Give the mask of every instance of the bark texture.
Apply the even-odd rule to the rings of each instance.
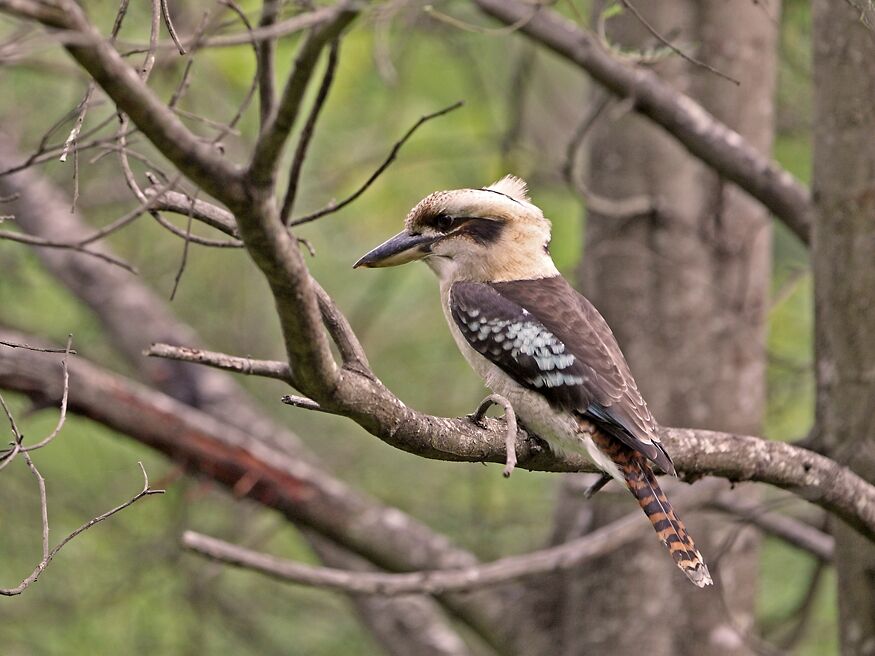
[[[872,400],[875,396],[875,302],[875,138],[875,82],[870,63],[875,60],[875,34],[861,21],[861,13],[850,4],[817,0],[813,2],[814,99],[815,117],[814,150],[814,194],[816,206],[812,256],[815,276],[815,345],[817,388],[817,434],[825,451],[869,481],[875,481],[875,425]],[[846,656],[872,656],[875,652],[875,545],[856,536],[844,523],[834,523],[841,648]]]
[[[644,215],[608,216],[588,212],[585,253],[579,279],[583,290],[603,312],[622,345],[645,396],[659,421],[724,430],[761,432],[765,394],[765,322],[770,274],[770,221],[765,210],[648,123],[629,113],[617,118],[610,116],[596,124],[588,146],[588,186],[595,195],[615,200],[646,196],[658,210]],[[566,597],[566,623],[575,622],[575,636],[567,642],[566,653],[632,653],[645,642],[652,654],[750,654],[744,633],[752,626],[758,563],[758,539],[750,529],[736,535],[737,527],[720,518],[692,517],[684,518],[715,576],[716,586],[706,591],[692,591],[651,538],[610,558],[573,581]],[[656,66],[670,84],[692,97],[766,156],[772,147],[777,26],[761,13],[778,16],[779,4],[673,1],[635,5],[657,30],[680,44],[700,44],[691,54],[742,82],[739,87],[674,55]],[[646,48],[656,43],[640,21],[628,13],[607,23],[610,40],[626,48]],[[595,503],[591,524],[598,526],[629,505],[625,494],[614,504],[609,497]],[[565,493],[561,516],[574,517],[579,501]],[[575,530],[561,531],[565,539]]]

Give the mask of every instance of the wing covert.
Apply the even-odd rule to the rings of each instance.
[[[639,451],[666,471],[673,472],[671,462],[656,438],[656,424],[639,391],[609,327],[594,307],[560,277],[495,283],[456,282],[450,290],[450,308],[453,319],[469,345],[521,385],[544,395],[552,405],[577,414],[592,421],[610,435]]]

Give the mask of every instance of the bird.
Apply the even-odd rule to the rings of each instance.
[[[589,300],[575,290],[559,272],[550,254],[551,223],[530,199],[526,181],[509,174],[487,187],[433,192],[409,211],[402,231],[362,256],[353,267],[388,267],[423,260],[438,277],[442,307],[453,337],[464,358],[496,396],[506,399],[523,426],[548,442],[553,452],[581,454],[604,472],[601,484],[615,478],[633,494],[680,570],[699,588],[712,584],[712,578],[700,552],[659,485],[653,466],[670,475],[677,475],[672,460],[658,438],[658,425],[641,394],[609,325]]]

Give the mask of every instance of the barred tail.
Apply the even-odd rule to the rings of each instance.
[[[642,455],[616,440],[597,433],[593,438],[599,448],[611,458],[625,478],[627,486],[635,497],[678,566],[697,587],[704,587],[713,583],[708,569],[687,530],[663,492],[650,466]]]

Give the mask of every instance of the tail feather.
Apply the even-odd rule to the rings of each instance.
[[[593,438],[599,448],[608,455],[623,475],[627,486],[634,496],[652,524],[659,538],[667,548],[677,565],[696,587],[704,587],[713,583],[708,569],[687,530],[663,492],[650,466],[644,456],[616,440],[597,431]]]

